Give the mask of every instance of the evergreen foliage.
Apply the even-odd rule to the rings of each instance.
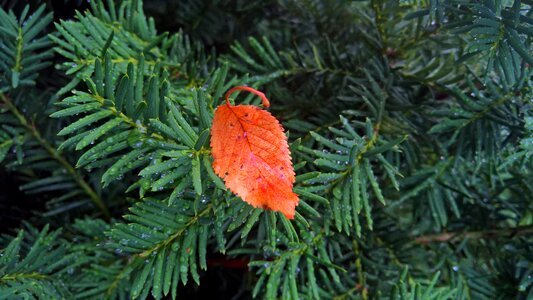
[[[0,241],[0,299],[188,299],[214,286],[228,284],[227,278],[214,282],[205,279],[217,261],[247,263],[235,299],[533,299],[533,104],[532,77],[533,1],[325,1],[321,0],[231,1],[117,1],[111,0],[63,1],[65,12],[47,1],[0,1],[0,179],[10,177],[35,207],[20,207],[34,214],[14,225],[4,227]],[[271,101],[271,111],[286,127],[296,175],[295,191],[301,198],[293,221],[279,213],[253,208],[230,192],[211,167],[210,132],[214,109],[222,103],[222,94],[235,85],[248,85],[264,91]],[[261,103],[254,95],[240,96],[237,103]],[[7,203],[13,188],[5,186],[0,199]],[[1,204],[0,209],[15,212],[16,204]]]

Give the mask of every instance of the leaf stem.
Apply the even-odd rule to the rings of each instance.
[[[230,106],[229,98],[232,93],[242,90],[250,92],[260,97],[262,101],[263,106],[267,109],[270,105],[270,103],[265,94],[253,88],[245,86],[236,86],[227,91],[225,95],[225,100],[227,105]]]
[[[110,218],[110,214],[106,206],[100,197],[82,177],[81,175],[50,143],[45,140],[35,126],[29,123],[25,116],[22,114],[8,97],[2,93],[0,93],[0,100],[5,103],[7,107],[18,120],[20,124],[26,128],[40,145],[48,152],[50,156],[66,169],[68,173],[70,173],[75,181],[84,191],[95,205],[99,208],[106,218]]]

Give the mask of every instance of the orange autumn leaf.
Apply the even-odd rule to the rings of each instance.
[[[281,212],[289,219],[293,219],[299,198],[292,190],[295,179],[295,175],[285,134],[281,125],[276,118],[268,112],[253,105],[231,105],[228,98],[234,91],[243,90],[251,92],[261,97],[264,107],[269,107],[269,102],[264,94],[254,89],[243,86],[238,86],[229,90],[226,94],[226,104],[221,105],[215,110],[211,134],[211,140],[212,154],[214,158],[213,167],[216,174],[222,178],[229,189],[254,207],[259,207]]]

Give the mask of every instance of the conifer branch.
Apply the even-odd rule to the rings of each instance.
[[[176,240],[182,237],[187,231],[190,227],[198,223],[199,219],[207,214],[212,211],[212,206],[213,205],[209,204],[200,212],[191,219],[183,228],[179,230],[174,234],[167,238],[167,239],[156,245],[152,248],[138,254],[139,257],[143,258],[147,257],[153,253],[158,252],[161,248],[166,247],[172,244]]]
[[[111,294],[113,290],[117,288],[119,283],[125,276],[129,272],[138,264],[145,261],[149,257],[161,251],[161,248],[168,247],[177,240],[183,237],[187,232],[190,227],[195,225],[199,222],[200,218],[205,217],[208,213],[212,211],[212,205],[208,204],[203,210],[194,216],[191,220],[186,223],[184,227],[180,229],[175,233],[163,241],[154,245],[153,247],[135,255],[123,257],[127,262],[123,268],[113,279],[111,283],[106,290],[107,295]]]
[[[50,276],[35,272],[31,272],[33,273],[23,273],[7,274],[1,277],[0,278],[0,283],[2,282],[15,281],[26,279],[35,280],[44,280],[50,278],[48,277]]]
[[[0,108],[5,118],[0,122],[0,160],[13,159],[13,147],[21,164],[7,162],[6,167],[46,172],[44,178],[13,178],[22,191],[52,208],[49,215],[61,212],[67,231],[47,234],[48,226],[41,232],[23,219],[28,235],[21,229],[17,238],[0,234],[0,298],[155,299],[195,298],[199,296],[191,284],[214,287],[203,271],[213,272],[214,255],[238,256],[246,266],[256,270],[244,279],[224,275],[227,264],[218,265],[216,286],[225,289],[240,280],[242,294],[227,289],[228,294],[260,299],[518,299],[533,294],[530,247],[533,234],[531,203],[531,154],[533,150],[533,117],[530,107],[532,21],[528,4],[523,1],[445,1],[285,1],[236,3],[240,1],[169,0],[162,19],[149,1],[92,0],[88,11],[74,12],[80,3],[65,3],[65,11],[72,10],[76,18],[53,17],[54,7],[42,5],[33,14],[29,5],[0,11]],[[214,110],[233,85],[262,89],[274,102],[272,113],[286,124],[299,201],[293,221],[247,204],[230,192],[215,171],[209,140],[213,137]],[[24,114],[32,96],[51,87],[58,90],[60,109],[51,115],[45,110]],[[112,223],[90,217],[96,214],[110,218],[107,206],[128,212]],[[73,220],[72,208],[90,203],[85,220]],[[65,118],[57,135],[42,131],[55,123],[48,118]],[[268,164],[266,154],[275,148],[261,143],[257,157]],[[31,86],[31,93],[14,96],[9,90],[18,86]],[[240,147],[229,147],[234,134],[221,141],[228,152],[238,152]],[[75,164],[64,149],[82,151]],[[264,187],[251,177],[241,184]],[[262,129],[256,140],[269,139],[270,133]],[[1,204],[0,211],[8,215],[12,204]],[[276,189],[280,201],[288,200],[284,192]],[[99,192],[113,195],[103,203]],[[128,194],[132,201],[114,203]],[[156,24],[171,32],[160,34]],[[101,181],[103,192],[91,183]],[[279,186],[277,177],[266,183]],[[240,165],[242,161],[228,161],[228,165]]]
[[[106,218],[110,218],[109,210],[100,197],[86,181],[85,181],[80,173],[49,143],[43,138],[41,134],[35,126],[31,124],[8,97],[2,93],[0,93],[0,98],[2,101],[17,119],[20,123],[50,155],[54,159],[70,173],[75,181],[84,191],[90,198],[93,203],[97,206]]]

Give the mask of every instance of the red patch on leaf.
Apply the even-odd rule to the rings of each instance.
[[[220,106],[215,110],[211,134],[211,140],[212,154],[214,158],[213,166],[215,173],[223,179],[227,187],[245,201],[255,207],[260,207],[282,212],[288,219],[293,219],[298,201],[298,195],[292,192],[295,176],[287,141],[283,128],[276,118],[266,111],[251,105],[242,105],[232,106],[228,99],[232,92],[239,90],[245,90],[253,93],[261,97],[264,107],[269,107],[269,101],[263,93],[249,87],[239,86],[231,89],[226,93],[226,104]]]

